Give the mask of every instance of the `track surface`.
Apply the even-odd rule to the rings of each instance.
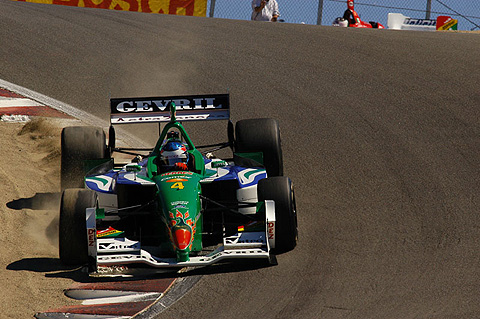
[[[280,120],[286,175],[291,177],[296,187],[300,240],[297,250],[279,257],[279,266],[263,269],[252,267],[213,267],[194,273],[205,275],[188,295],[161,314],[159,318],[379,318],[475,318],[480,314],[480,257],[478,251],[480,244],[480,126],[479,107],[480,59],[478,53],[480,38],[479,34],[364,30],[141,14],[22,3],[0,0],[0,78],[42,93],[107,119],[109,97],[215,93],[230,92],[234,120],[252,117],[273,117]],[[225,140],[226,133],[218,130],[201,130],[198,124],[192,127],[194,142],[202,134],[213,140]],[[152,128],[135,133],[153,143],[157,133]]]

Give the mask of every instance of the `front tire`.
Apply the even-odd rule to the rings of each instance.
[[[80,265],[88,263],[88,241],[86,225],[86,208],[92,207],[96,207],[98,200],[97,195],[94,191],[86,189],[66,189],[62,194],[60,211],[59,232],[59,254],[61,262],[66,265]]]
[[[271,200],[275,201],[275,214],[276,218],[275,235],[275,247],[274,252],[278,254],[284,253],[292,250],[296,247],[298,238],[297,219],[295,196],[292,182],[288,177],[282,176],[272,177],[260,180],[257,187],[258,197],[258,201]]]

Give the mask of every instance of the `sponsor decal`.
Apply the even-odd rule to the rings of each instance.
[[[269,240],[271,239],[275,239],[275,222],[268,222],[267,229],[268,238]]]
[[[440,16],[435,19],[424,19],[412,18],[399,13],[388,13],[388,20],[387,24],[389,29],[413,30],[430,31],[441,30],[445,30],[456,27],[456,21],[448,16]],[[449,24],[446,26],[442,26],[446,23]]]
[[[180,178],[171,178],[167,180],[166,181],[166,182],[171,183],[188,181],[188,179]]]
[[[190,176],[182,176],[181,180],[180,178],[175,178],[169,177],[163,178],[159,181],[164,182],[171,182],[176,181],[174,182],[181,181],[179,182],[187,181],[192,177]]]
[[[189,204],[189,201],[173,201],[175,202],[170,202],[170,205],[173,206],[181,205],[186,206]]]
[[[140,165],[136,164],[127,164],[125,168],[127,172],[138,172],[142,170],[142,167]]]
[[[191,243],[192,237],[191,228],[188,228],[181,227],[174,229],[173,234],[174,232],[174,237],[176,246],[181,250],[184,250],[188,248]]]
[[[108,238],[117,237],[125,233],[122,231],[117,230],[110,226],[110,227],[104,230],[101,230],[97,231],[97,238]]]
[[[410,18],[406,18],[404,22],[405,25],[425,26],[436,26],[436,20],[428,19],[422,19]]]
[[[196,226],[193,221],[190,217],[188,209],[184,214],[176,208],[175,212],[169,212],[170,222],[170,233],[174,243],[177,248],[181,250],[191,249],[196,231]]]
[[[203,258],[199,259],[200,262],[207,262],[215,259],[223,255],[253,255],[262,254],[266,252],[260,249],[244,249],[242,250],[229,250],[231,251],[226,250],[221,252],[217,252],[211,255],[208,255]]]
[[[237,228],[238,232],[256,232],[265,231],[265,224],[264,222],[256,221],[252,221],[245,225],[238,226]]]
[[[112,124],[120,124],[137,123],[141,122],[145,123],[156,122],[167,122],[170,120],[170,116],[160,116],[138,117],[113,116],[112,117]],[[213,114],[208,114],[178,116],[176,117],[177,121],[190,121],[211,120],[216,120],[229,119],[229,116],[224,114],[225,113],[219,114]]]
[[[236,233],[238,234],[234,235],[224,238],[224,240],[225,244],[232,245],[237,245],[253,243],[259,243],[264,244],[265,242],[263,238],[251,233]]]
[[[456,19],[454,19],[448,16],[439,16],[437,19],[436,29],[441,31],[452,30],[457,30],[458,24],[458,20]]]
[[[130,240],[126,238],[98,238],[97,243],[98,241],[98,252],[103,253],[114,252],[119,250],[128,251],[136,251],[140,250],[140,242]]]
[[[222,160],[218,160],[216,161],[212,161],[210,164],[212,168],[218,168],[227,166],[227,165],[226,161]]]
[[[207,4],[207,0],[126,0],[122,1],[114,0],[16,0],[19,1],[37,3],[62,5],[80,7],[128,11],[179,15],[196,16],[206,17]]]
[[[88,245],[89,247],[93,247],[95,246],[96,234],[96,229],[94,228],[89,228],[87,229]]]
[[[110,100],[111,116],[111,122],[114,124],[123,124],[143,122],[168,122],[170,119],[170,113],[169,106],[170,102],[174,102],[176,106],[176,121],[212,120],[229,119],[230,114],[229,105],[229,94],[215,94],[207,96],[182,96],[131,98],[115,98]]]
[[[154,258],[148,253],[144,251],[141,251],[141,254],[133,254],[111,255],[105,255],[97,257],[97,261],[102,264],[107,264],[129,262],[145,262],[154,265],[168,266],[169,265],[177,265],[180,263],[159,260]],[[206,256],[197,259],[196,262],[203,263],[209,263],[213,261],[218,258],[225,256],[240,257],[255,256],[262,257],[260,256],[266,257],[266,252],[261,249],[243,249],[241,250],[234,250],[228,251],[214,252]]]
[[[130,98],[123,99],[121,98],[111,99],[111,114],[122,113],[131,113],[154,112],[167,112],[171,111],[167,107],[170,102],[175,102],[177,112],[184,110],[204,110],[227,109],[229,108],[228,95],[214,95],[210,97],[196,96],[174,97]]]
[[[167,172],[162,174],[159,176],[164,176],[179,175],[179,173],[177,172]],[[183,175],[191,175],[195,174],[192,172],[186,171],[181,173]],[[184,177],[187,178],[189,177]]]

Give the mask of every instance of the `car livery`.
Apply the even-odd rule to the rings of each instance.
[[[275,255],[292,250],[297,244],[297,224],[295,198],[291,180],[284,176],[278,122],[271,119],[239,120],[234,128],[229,118],[229,96],[224,94],[205,96],[182,96],[111,99],[111,124],[108,142],[102,129],[93,127],[66,127],[62,133],[62,198],[59,233],[61,261],[66,264],[87,264],[90,272],[97,274],[106,267],[146,266],[156,268],[194,266],[205,266],[225,260],[249,258],[264,260],[269,264],[276,264]],[[116,148],[114,124],[153,122],[165,123],[154,149]],[[213,145],[195,146],[181,122],[198,120],[228,119],[227,133],[229,141]],[[175,135],[183,143],[181,149],[189,157],[185,169],[165,170],[161,163],[162,146]],[[233,157],[226,159],[217,158],[212,151],[230,147]],[[129,163],[115,163],[114,152],[133,155]]]

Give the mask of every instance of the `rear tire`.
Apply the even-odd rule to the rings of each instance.
[[[59,254],[61,262],[66,265],[79,265],[88,263],[88,241],[86,225],[86,208],[92,207],[96,207],[98,199],[97,195],[94,191],[86,189],[66,189],[62,194],[60,211],[59,232]]]
[[[279,126],[277,120],[266,118],[260,119],[251,119],[241,120],[236,123],[235,132],[236,139],[235,142],[235,152],[262,152],[267,175],[270,177],[283,175],[283,161]]]
[[[275,214],[276,218],[275,231],[275,248],[273,251],[278,254],[284,253],[293,250],[296,246],[298,238],[297,219],[295,196],[292,181],[287,177],[280,176],[276,177],[270,177],[259,181],[257,189],[259,201],[270,200],[275,200]]]
[[[61,189],[74,188],[80,188],[84,187],[84,176],[85,178],[84,164],[85,160],[102,159],[107,158],[108,151],[107,150],[105,133],[102,128],[98,127],[82,126],[77,126],[73,127],[66,127],[62,130],[61,139]]]

